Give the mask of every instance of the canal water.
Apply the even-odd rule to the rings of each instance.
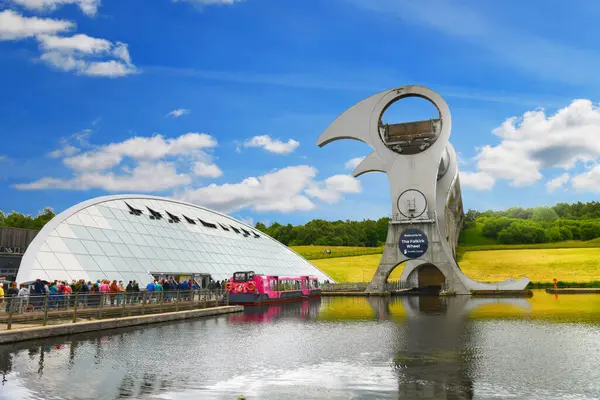
[[[495,399],[600,399],[600,295],[550,295],[537,290],[531,299],[482,299],[462,297],[326,298],[315,301],[246,309],[244,313],[159,325],[27,342],[0,348],[0,399],[237,399],[242,395],[247,399],[360,399],[366,398]]]

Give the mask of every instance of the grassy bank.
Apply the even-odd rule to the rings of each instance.
[[[383,246],[379,247],[369,247],[323,246],[310,246],[290,246],[290,248],[298,253],[308,260],[325,259],[343,257],[349,257],[366,255],[377,254],[383,254]],[[326,250],[330,250],[330,254],[325,253]]]
[[[600,281],[600,248],[563,248],[561,249],[532,249],[510,250],[465,251],[460,262],[461,268],[465,274],[474,279],[487,282],[495,282],[502,281],[511,277],[518,279],[522,277],[528,277],[540,287],[553,284],[552,280],[556,277],[559,281],[571,284],[587,284],[583,287],[595,287],[593,282]],[[335,280],[341,282],[354,282],[370,280],[374,274],[381,256],[377,254],[363,256],[345,257],[315,260],[312,262]],[[390,279],[395,280],[399,279],[403,269],[402,265],[394,270]]]

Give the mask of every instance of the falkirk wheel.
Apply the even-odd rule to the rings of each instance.
[[[449,141],[451,130],[451,117],[448,105],[439,94],[423,86],[405,86],[380,92],[361,101],[344,112],[322,133],[317,142],[320,147],[340,139],[355,139],[367,144],[374,150],[353,170],[353,176],[357,177],[368,172],[383,172],[387,174],[391,190],[392,212],[384,251],[375,275],[366,290],[383,292],[389,275],[400,263],[407,262],[400,280],[406,280],[420,287],[437,286],[458,294],[469,294],[474,290],[523,290],[530,281],[526,278],[493,283],[485,283],[472,280],[461,271],[456,260],[456,248],[464,217],[456,153]],[[438,110],[438,117],[430,120],[393,124],[382,124],[382,115],[391,104],[408,97],[421,97],[432,103]]]

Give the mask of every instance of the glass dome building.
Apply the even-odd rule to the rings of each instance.
[[[17,277],[17,282],[24,283],[40,280],[91,280],[106,279],[127,281],[136,280],[143,286],[155,277],[169,276],[192,278],[205,282],[209,279],[220,280],[228,278],[236,271],[252,270],[258,274],[273,275],[316,275],[320,281],[333,280],[316,267],[283,244],[247,225],[226,215],[194,205],[166,198],[140,195],[118,195],[94,198],[78,204],[55,216],[39,233],[25,251]]]

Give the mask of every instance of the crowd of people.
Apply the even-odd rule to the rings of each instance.
[[[70,283],[57,280],[50,282],[39,279],[27,287],[24,283],[18,286],[16,282],[9,283],[7,289],[4,283],[0,283],[0,311],[15,311],[16,305],[21,310],[33,310],[45,304],[47,298],[47,306],[51,309],[73,306],[76,300],[84,307],[98,306],[104,298],[105,305],[112,306],[119,306],[126,302],[130,304],[139,303],[142,299],[142,293],[146,292],[146,296],[149,302],[161,297],[168,301],[177,295],[171,292],[183,291],[187,292],[203,288],[196,281],[191,279],[178,280],[173,277],[162,279],[157,279],[147,284],[145,288],[140,286],[136,280],[129,281],[126,286],[123,281],[111,280],[84,281],[84,279],[74,280]],[[211,278],[205,289],[214,290],[224,288],[226,280],[214,282]]]

